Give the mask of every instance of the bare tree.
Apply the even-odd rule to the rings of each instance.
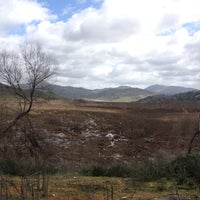
[[[56,69],[56,64],[54,60],[44,52],[39,44],[32,43],[28,42],[30,43],[25,43],[21,50],[17,55],[17,53],[9,52],[4,51],[0,53],[0,76],[3,82],[12,88],[14,92],[19,98],[20,111],[17,115],[7,126],[2,133],[2,136],[9,132],[12,127],[16,124],[19,119],[26,116],[31,110],[33,103],[36,90],[43,82],[55,75]],[[28,88],[28,92],[23,89],[22,85],[26,85]]]
[[[19,132],[23,133],[24,137],[31,146],[32,147],[28,149],[31,154],[34,149],[35,153],[34,157],[38,156],[38,151],[42,152],[37,140],[37,135],[32,125],[28,115],[32,108],[34,101],[35,94],[36,90],[40,87],[43,82],[55,75],[56,71],[56,62],[48,55],[43,51],[40,45],[35,43],[27,42],[22,47],[19,53],[4,51],[0,53],[0,80],[9,87],[7,88],[12,90],[17,98],[18,109],[14,116],[11,120],[5,120],[4,127],[0,132],[1,144],[1,149],[5,156],[8,150],[7,145],[8,142],[15,146],[15,138],[14,136],[16,131],[11,131],[15,126],[19,120],[24,119],[24,125]],[[23,89],[25,85],[26,89]]]
[[[13,129],[19,120],[25,119],[24,124],[21,129],[21,134],[22,132],[27,139],[32,148],[29,147],[30,152],[35,152],[31,155],[35,159],[35,163],[40,167],[40,157],[41,149],[39,146],[34,128],[28,115],[31,110],[34,103],[35,92],[41,85],[43,83],[50,78],[56,73],[56,62],[48,55],[44,52],[39,44],[31,43],[30,42],[24,44],[19,53],[4,51],[0,52],[0,82],[4,83],[7,87],[7,89],[12,90],[17,98],[16,99],[19,106],[18,110],[12,120],[5,120],[6,122],[5,128],[1,129],[0,136],[1,140],[1,144],[3,144],[3,148],[2,152],[6,155],[7,153],[6,142],[12,132],[14,136]],[[43,190],[44,194],[48,194],[48,178],[45,172],[45,165],[43,172],[37,172],[37,183],[39,183],[37,187],[37,193]],[[22,188],[20,194],[23,200],[24,199],[25,191],[27,188],[23,179],[30,180],[26,177],[23,177],[21,187]],[[33,200],[37,199],[34,192],[30,189],[29,193],[34,194],[31,199]],[[42,181],[43,189],[40,188],[40,174],[43,178],[43,183]],[[11,136],[11,141],[15,147],[15,140]],[[33,185],[34,181],[28,185]],[[0,183],[1,185],[1,180],[5,180],[1,178]],[[8,195],[8,192],[3,192]],[[26,89],[23,89],[25,85]],[[0,194],[0,199],[2,196]]]

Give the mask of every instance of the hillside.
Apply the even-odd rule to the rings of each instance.
[[[93,90],[89,90],[84,88],[79,87],[63,86],[56,85],[52,84],[48,84],[48,85],[44,87],[46,88],[50,91],[54,92],[57,95],[64,98],[71,99],[81,99],[86,97],[93,92],[91,91]]]
[[[144,90],[146,90],[153,93],[157,94],[168,95],[173,95],[177,94],[184,93],[191,91],[195,91],[197,89],[192,88],[188,88],[177,86],[173,86],[157,85],[153,85],[148,87]]]
[[[44,88],[42,89],[37,89],[35,92],[35,97],[39,98],[48,99],[56,99],[61,98],[61,97],[52,92],[48,88]],[[14,97],[15,95],[15,94],[12,88],[11,87],[4,84],[0,83],[0,97],[9,97],[7,98]],[[28,88],[24,86],[23,89],[25,90],[23,90],[25,94],[29,95],[30,92]]]
[[[79,87],[79,88],[68,86],[49,85],[48,88],[57,95],[69,99],[84,99],[98,101],[106,101],[121,102],[119,101],[126,102],[135,101],[139,99],[141,99],[150,95],[152,95],[152,93],[148,91],[142,89],[129,87],[127,86],[123,86],[115,88],[111,88],[97,89],[91,90]]]
[[[139,102],[144,102],[148,103],[153,102],[164,102],[162,103],[166,102],[170,102],[179,101],[177,102],[186,101],[200,101],[200,91],[198,90],[194,91],[192,91],[184,93],[177,94],[173,95],[159,95],[149,96],[143,99],[140,99]]]
[[[112,88],[96,89],[92,90],[79,87],[66,86],[62,86],[46,83],[40,86],[36,91],[35,96],[40,98],[49,99],[57,99],[62,98],[74,100],[72,99],[79,99],[95,101],[114,102],[131,102],[135,101],[146,102],[155,102],[176,101],[199,100],[199,91],[195,89],[172,86],[165,86],[157,85],[151,86],[145,89],[135,88],[127,86],[123,86]],[[11,88],[5,85],[1,84],[0,87],[0,92],[1,96],[13,95],[13,92]],[[29,92],[27,85],[23,85],[24,91]],[[175,93],[175,95],[170,95],[170,93]],[[183,92],[188,90],[190,92]],[[161,94],[165,92],[167,94]]]
[[[129,87],[123,86],[120,87],[114,88],[110,88],[99,90],[98,92],[92,93],[89,95],[88,95],[86,99],[104,101],[122,102],[128,102],[135,101],[139,99],[141,99],[150,95],[152,95],[152,93],[142,89]]]
[[[169,98],[164,96],[165,95],[169,95],[169,96],[177,94],[185,93],[191,91],[198,91],[195,89],[176,86],[175,86],[153,85],[148,87],[145,89],[135,88],[127,86],[122,86],[114,88],[110,88],[96,89],[92,90],[79,87],[63,86],[56,85],[52,84],[48,84],[47,87],[48,89],[57,95],[64,98],[71,99],[81,99],[97,101],[101,101],[122,102],[126,102],[137,101],[141,99],[149,98],[150,99],[154,99],[155,94],[156,95],[155,99],[156,98],[164,99]],[[172,98],[170,97],[169,97],[170,100]]]
[[[13,95],[13,90],[8,86],[4,84],[0,83],[0,96],[3,97]]]

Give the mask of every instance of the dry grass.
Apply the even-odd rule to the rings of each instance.
[[[119,200],[123,199],[136,200],[148,200],[160,197],[166,197],[172,195],[176,195],[176,186],[174,182],[168,181],[164,183],[164,190],[162,191],[159,190],[158,187],[161,183],[159,181],[155,182],[151,182],[141,183],[136,182],[132,183],[131,179],[118,178],[96,177],[72,176],[59,175],[55,175],[50,177],[49,188],[49,192],[48,196],[40,198],[46,200]],[[198,192],[191,189],[189,190],[179,189],[179,195],[183,197],[190,197],[194,196]],[[20,190],[20,179],[17,177],[8,177],[13,180],[11,181],[17,185],[19,192]],[[12,189],[14,188],[10,188],[10,193],[11,191],[14,198],[16,191]]]
[[[118,103],[57,100],[46,101],[42,100],[37,100],[30,114],[33,124],[36,129],[44,149],[48,154],[48,160],[57,165],[65,172],[78,171],[88,164],[112,165],[114,163],[132,162],[135,159],[152,158],[159,154],[170,160],[175,155],[186,152],[192,135],[195,133],[198,127],[200,107],[200,102],[158,104]],[[176,192],[174,187],[170,186],[167,190],[160,192],[157,189],[159,183],[151,183],[140,185],[132,185],[129,179],[112,178],[70,177],[61,175],[51,177],[50,184],[49,196],[43,199],[52,200],[82,200],[86,199],[101,200],[105,199],[106,188],[110,191],[113,186],[114,199],[119,199],[122,197],[130,197],[134,194],[134,199],[148,199],[166,195]],[[17,105],[14,99],[1,99],[0,104],[3,112],[6,104],[10,109],[10,113],[14,113],[17,109]],[[194,151],[200,151],[198,139],[194,145]],[[109,133],[113,138],[108,137]],[[114,141],[114,145],[110,144]]]
[[[36,127],[39,138],[44,145],[44,149],[50,154],[49,158],[59,165],[65,171],[78,171],[88,164],[104,164],[109,165],[118,162],[131,162],[135,159],[151,158],[159,155],[163,156],[167,159],[171,159],[175,156],[182,153],[186,153],[191,138],[198,128],[200,106],[200,102],[174,103],[159,104],[127,103],[91,102],[79,100],[75,101],[63,100],[45,100],[39,99],[34,104],[33,109],[30,113],[34,127]],[[6,103],[5,100],[0,103],[10,105],[14,113],[16,104],[12,99]],[[194,151],[199,151],[200,147],[198,139],[194,144]],[[114,137],[109,137],[110,134]]]
[[[43,199],[52,200],[58,200],[56,199],[65,200],[116,200],[126,199],[133,200],[148,200],[160,197],[168,197],[172,195],[176,196],[177,192],[177,185],[172,181],[167,181],[163,183],[160,181],[148,182],[144,183],[138,182],[134,182],[130,179],[118,178],[94,177],[89,177],[77,176],[71,177],[59,176],[55,176],[51,178],[51,186],[48,197]],[[178,188],[178,193],[182,199],[192,199],[192,197],[198,196],[199,191],[194,189],[183,189]],[[113,189],[113,197],[111,197],[111,185]],[[162,191],[159,190],[160,186],[164,188]]]
[[[130,179],[115,178],[97,177],[81,177],[79,176],[75,177],[55,176],[51,178],[51,184],[49,193],[49,197],[44,199],[51,200],[55,200],[59,199],[66,200],[70,199],[77,200],[89,200],[87,199],[96,200],[102,200],[106,199],[112,200],[111,193],[111,188],[113,188],[113,199],[116,200],[124,198],[131,199],[137,199],[148,198],[148,199],[160,196],[166,195],[166,191],[164,192],[159,192],[153,187],[148,184],[143,184],[139,186],[133,186]]]
[[[34,103],[33,111],[47,111],[52,110],[63,111],[67,111],[71,110],[78,111],[95,112],[102,112],[115,113],[119,113],[119,110],[117,109],[107,108],[103,108],[93,105],[95,106],[88,105],[90,106],[82,106],[79,104],[73,103],[72,101],[66,100],[58,100],[48,101],[40,100]]]

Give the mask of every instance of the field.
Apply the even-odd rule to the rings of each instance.
[[[132,183],[130,179],[115,178],[97,177],[91,177],[75,176],[71,177],[63,176],[55,176],[51,177],[51,181],[50,185],[49,196],[43,199],[52,200],[66,200],[70,199],[77,200],[116,200],[127,199],[132,200],[136,199],[141,200],[149,200],[151,199],[164,200],[170,197],[176,199],[177,195],[176,185],[172,182],[162,181],[155,182],[137,183]],[[189,196],[194,198],[197,193],[195,190],[187,190],[179,189],[179,198]],[[164,191],[160,191],[159,187],[164,187]]]
[[[92,102],[80,100],[71,101],[69,100],[44,100],[40,99],[35,102],[32,110],[29,114],[35,131],[34,133],[41,151],[47,163],[56,167],[60,175],[51,176],[49,186],[49,196],[45,198],[50,200],[57,199],[69,200],[82,199],[105,200],[114,199],[153,199],[157,197],[169,196],[171,194],[176,194],[177,188],[173,180],[161,179],[155,182],[151,182],[147,181],[142,183],[134,181],[133,177],[123,178],[87,177],[79,175],[82,170],[94,166],[99,166],[104,168],[108,168],[120,164],[130,164],[135,161],[154,160],[158,157],[162,157],[165,161],[169,162],[179,155],[186,155],[191,138],[198,129],[199,123],[200,102],[144,103],[126,103]],[[20,122],[15,129],[17,145],[11,146],[8,141],[9,151],[13,157],[28,158],[29,154],[27,148],[23,135],[20,131],[24,122]],[[2,110],[6,109],[5,105],[12,107],[11,113],[17,108],[15,101],[9,100],[9,103],[5,100],[1,102]],[[200,142],[197,137],[193,145],[192,152],[199,152],[200,148]],[[194,195],[196,191],[193,187],[188,190],[182,191],[183,195]],[[17,151],[17,156],[12,153]]]
[[[198,130],[199,120],[200,102],[194,102],[157,104],[125,103],[112,103],[77,101],[68,101],[56,100],[58,101],[41,102],[37,102],[31,113],[35,126],[37,126],[41,142],[49,150],[49,158],[56,159],[56,163],[60,163],[60,167],[66,172],[76,171],[89,164],[98,164],[109,165],[118,162],[131,162],[136,159],[154,158],[157,156],[161,156],[169,160],[180,154],[186,154],[192,135]],[[196,140],[193,148],[193,152],[199,151],[200,146],[198,140]]]
[[[49,177],[48,195],[44,196],[42,192],[33,189],[29,190],[32,186],[28,185],[24,185],[23,192],[22,196],[21,189],[21,184],[22,177],[5,177],[3,178],[9,182],[6,189],[1,185],[1,191],[0,195],[1,199],[16,200],[20,199],[31,200],[41,199],[48,200],[124,200],[122,199],[131,200],[174,200],[178,199],[181,200],[185,199],[196,200],[200,198],[199,191],[194,188],[190,188],[185,185],[181,187],[177,187],[175,181],[169,181],[164,178],[156,181],[146,182],[137,182],[133,181],[129,178],[91,177],[66,175],[62,174],[62,175],[57,174]],[[31,179],[29,176],[29,181]]]

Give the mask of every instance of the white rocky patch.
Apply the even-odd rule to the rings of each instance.
[[[87,130],[83,132],[82,131],[82,135],[87,138],[92,137],[99,137],[100,135],[97,131],[93,131]]]
[[[115,134],[111,132],[110,132],[105,136],[111,140],[113,140],[115,136]]]

